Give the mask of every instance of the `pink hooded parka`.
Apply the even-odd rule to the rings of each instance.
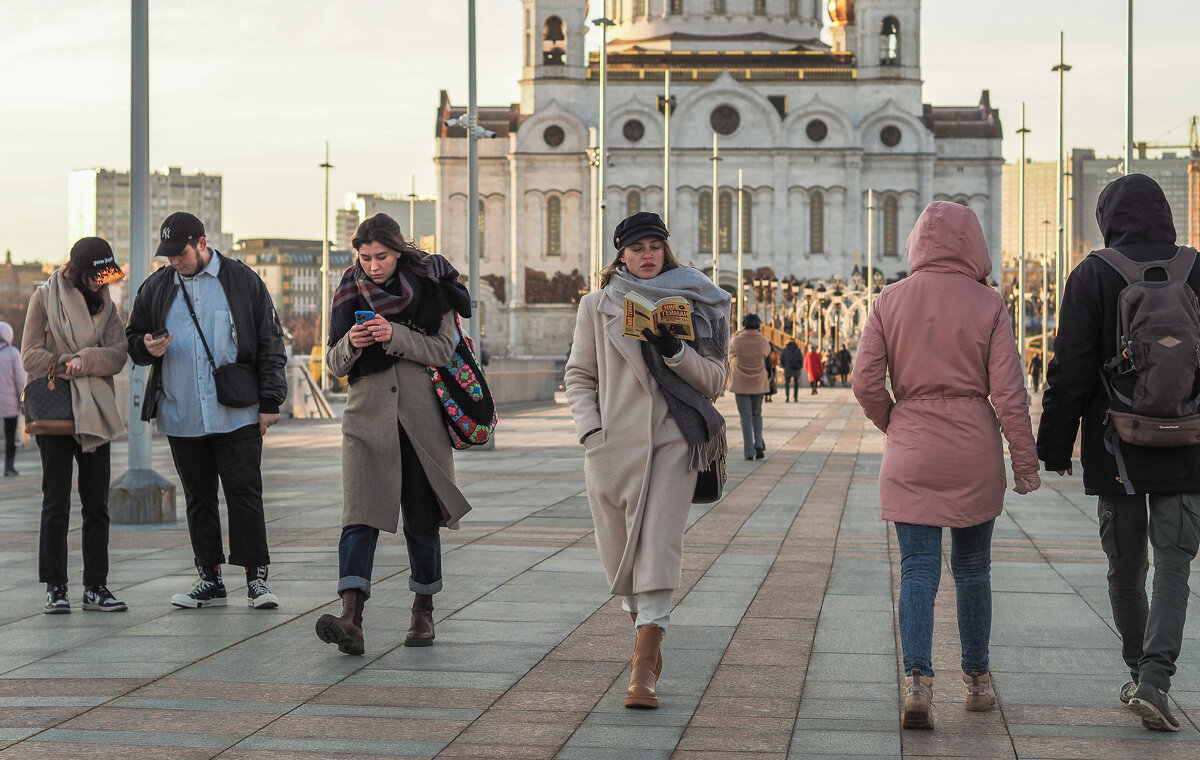
[[[852,379],[853,391],[868,418],[887,436],[879,480],[882,517],[886,520],[942,527],[970,527],[1000,515],[1006,486],[1001,433],[1007,438],[1014,473],[1034,473],[1039,469],[1028,409],[1028,400],[1010,318],[1001,295],[979,281],[991,273],[991,262],[980,224],[971,209],[951,202],[933,202],[923,211],[906,243],[912,275],[880,292],[862,335]],[[891,376],[891,394],[885,384],[886,374]]]

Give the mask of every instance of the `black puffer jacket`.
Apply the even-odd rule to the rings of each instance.
[[[1118,478],[1115,458],[1105,450],[1103,439],[1108,401],[1100,381],[1100,366],[1117,352],[1118,295],[1127,283],[1112,267],[1095,257],[1087,257],[1071,272],[1064,289],[1055,354],[1049,365],[1037,442],[1038,455],[1049,471],[1065,470],[1071,463],[1072,449],[1082,420],[1081,460],[1085,490],[1090,495],[1123,495],[1125,491]],[[1139,262],[1170,259],[1178,250],[1170,208],[1161,188],[1146,175],[1134,174],[1112,181],[1098,197],[1097,218],[1106,245]],[[1148,448],[1120,443],[1132,485],[1137,493],[1200,493],[1200,447]],[[1194,266],[1187,282],[1195,292],[1200,293],[1200,266]]]

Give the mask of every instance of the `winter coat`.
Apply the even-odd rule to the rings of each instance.
[[[837,359],[839,374],[845,375],[850,373],[852,364],[852,355],[848,349],[842,348],[835,355]]]
[[[20,409],[20,396],[26,383],[26,375],[22,367],[20,351],[13,346],[6,343],[0,343],[0,418],[10,418],[18,416]]]
[[[787,375],[792,376],[798,375],[800,371],[804,369],[804,361],[805,355],[797,345],[791,343],[782,350],[781,357],[781,365]]]
[[[820,354],[815,350],[811,350],[806,354],[804,365],[806,371],[810,382],[814,382],[820,380],[824,370],[824,365]]]
[[[998,293],[980,282],[992,268],[979,220],[968,208],[947,202],[933,202],[921,215],[906,243],[912,275],[882,290],[861,336],[851,387],[868,418],[887,436],[879,479],[882,515],[885,520],[943,527],[970,527],[994,518],[1000,513],[1006,488],[1001,433],[1007,438],[1014,472],[1024,474],[1038,469],[1021,364],[1005,303]],[[894,401],[884,384],[889,373]]]
[[[769,378],[766,366],[767,357],[771,354],[772,348],[768,340],[759,329],[742,329],[733,336],[730,343],[731,369],[730,391],[736,394],[766,394],[769,389]]]
[[[444,313],[438,334],[426,335],[393,322],[393,335],[385,350],[388,354],[403,358],[384,370],[356,378],[350,385],[342,422],[343,526],[363,524],[395,534],[400,520],[400,497],[404,474],[401,466],[398,427],[402,426],[413,446],[442,509],[442,525],[454,529],[471,507],[456,485],[453,452],[427,366],[445,366],[459,340],[453,314]],[[328,351],[327,368],[337,376],[346,376],[363,350],[351,345],[349,332]]]
[[[622,337],[622,310],[601,290],[585,295],[580,302],[571,353],[566,366],[565,386],[579,439],[598,427],[600,431],[585,440],[585,478],[600,556],[612,594],[627,595],[679,587],[683,539],[697,472],[688,469],[689,447],[668,411],[666,400],[645,365],[639,340]],[[714,398],[726,387],[726,357],[707,356],[685,343],[684,355],[672,370],[704,396]]]
[[[1103,439],[1108,401],[1100,381],[1100,366],[1116,354],[1117,347],[1118,295],[1127,283],[1114,269],[1096,257],[1086,257],[1071,273],[1065,285],[1053,358],[1048,365],[1038,437],[1038,455],[1050,472],[1069,468],[1076,436],[1082,422],[1081,459],[1085,492],[1094,495],[1122,495],[1126,492],[1118,477],[1115,458],[1105,450]],[[1159,185],[1145,175],[1135,174],[1112,181],[1098,196],[1097,219],[1107,247],[1115,248],[1134,261],[1168,260],[1177,253],[1176,233],[1168,203]],[[1130,481],[1137,493],[1200,493],[1200,446],[1161,448],[1139,447],[1120,443]],[[1186,282],[1200,294],[1200,266],[1194,266]]]

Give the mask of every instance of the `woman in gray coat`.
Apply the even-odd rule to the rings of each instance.
[[[730,297],[697,270],[679,265],[667,243],[668,231],[658,215],[643,211],[620,222],[614,234],[615,259],[602,273],[601,288],[581,299],[570,357],[566,366],[565,385],[580,441],[585,448],[585,477],[597,544],[612,594],[622,597],[623,607],[635,620],[636,633],[626,707],[657,708],[656,684],[662,668],[661,639],[669,621],[672,593],[680,581],[684,530],[699,471],[722,467],[726,447],[724,420],[711,403],[724,389],[727,375]],[[631,290],[654,301],[673,295],[683,296],[690,302],[696,341],[683,342],[660,326],[658,334],[644,330],[645,342],[623,336],[622,301]]]
[[[405,646],[429,646],[434,640],[432,597],[442,588],[440,526],[455,528],[470,506],[455,484],[453,452],[427,366],[445,366],[459,339],[456,313],[470,317],[470,297],[447,259],[421,251],[403,237],[399,224],[383,213],[361,223],[352,242],[359,259],[344,274],[333,299],[327,366],[334,375],[349,376],[348,401],[343,416],[343,527],[339,547],[339,594],[342,600],[341,615],[323,614],[316,623],[316,635],[348,655],[365,652],[361,617],[368,596],[379,530],[395,533],[402,518],[410,565],[409,587],[415,594]]]

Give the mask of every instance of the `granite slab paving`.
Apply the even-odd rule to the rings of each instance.
[[[1083,495],[1080,478],[1049,476],[1044,489],[1027,497],[1008,496],[993,546],[994,610],[992,664],[1000,708],[980,715],[963,710],[953,583],[947,563],[935,611],[936,731],[901,731],[896,607],[900,557],[893,528],[879,519],[877,480],[885,439],[863,417],[848,390],[835,387],[792,403],[764,404],[766,459],[743,461],[733,398],[719,400],[734,439],[726,496],[717,504],[693,506],[687,522],[683,575],[665,645],[659,711],[623,708],[633,636],[628,618],[607,592],[597,555],[569,409],[561,403],[504,408],[495,449],[456,454],[459,481],[476,508],[456,531],[443,531],[445,590],[436,596],[437,643],[421,650],[402,647],[408,615],[407,556],[401,539],[382,535],[366,617],[367,653],[346,658],[313,636],[314,618],[334,608],[341,505],[339,423],[287,419],[267,435],[263,468],[274,588],[283,602],[277,611],[250,610],[242,600],[244,581],[229,567],[230,605],[224,609],[174,610],[167,600],[193,581],[185,523],[111,527],[109,586],[131,606],[128,613],[85,613],[78,608],[80,561],[78,510],[69,537],[73,614],[46,617],[36,571],[40,477],[36,448],[18,451],[19,477],[0,482],[0,758],[212,758],[262,760],[351,757],[774,760],[853,758],[1200,758],[1200,622],[1190,622],[1171,697],[1185,728],[1178,734],[1149,733],[1115,698],[1125,674],[1107,600],[1094,500]],[[153,438],[153,467],[177,482],[165,440]],[[125,469],[125,443],[113,445],[114,477]]]

